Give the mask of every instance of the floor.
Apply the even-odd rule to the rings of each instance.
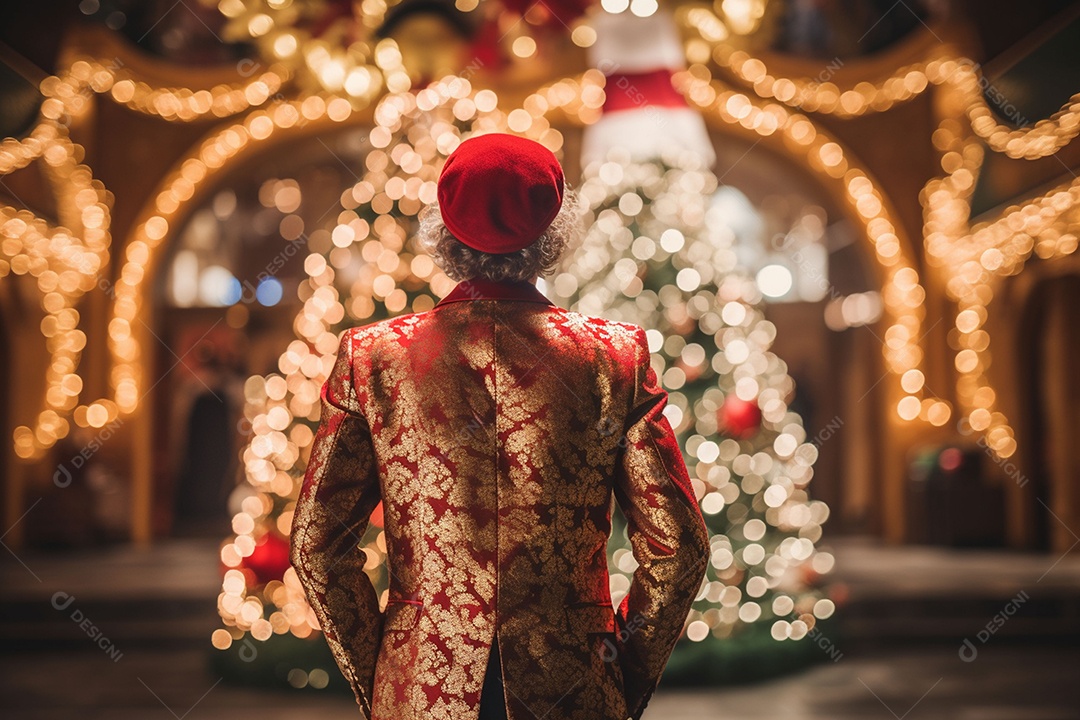
[[[817,720],[1080,720],[1080,551],[1061,557],[1000,552],[963,553],[925,548],[888,549],[851,541],[837,547],[837,582],[850,597],[834,659],[797,675],[749,687],[686,690],[660,689],[645,716],[654,720],[758,719]],[[61,555],[21,553],[2,560],[0,586],[0,717],[21,720],[169,720],[288,720],[315,717],[325,720],[359,717],[349,698],[313,691],[263,691],[229,686],[209,670],[207,640],[216,623],[214,605],[218,584],[214,541],[173,541],[143,552],[125,548]]]
[[[659,690],[645,716],[657,720],[773,720],[884,720],[906,718],[913,720],[1066,720],[1080,717],[1080,658],[1073,648],[1029,647],[1002,644],[988,649],[972,664],[959,660],[955,647],[921,648],[846,657],[836,663],[820,666],[800,675],[751,687],[721,690]],[[116,663],[95,652],[5,654],[0,664],[3,681],[3,717],[21,720],[147,720],[177,718],[196,720],[298,720],[311,717],[333,720],[359,717],[350,699],[340,695],[320,696],[315,692],[270,692],[231,687],[206,672],[203,653],[196,651],[169,652],[149,649],[127,653]]]

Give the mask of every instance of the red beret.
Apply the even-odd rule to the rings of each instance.
[[[465,140],[446,160],[439,179],[437,194],[443,221],[452,234],[467,246],[486,253],[503,254],[518,251],[536,241],[550,225],[561,208],[564,186],[563,171],[553,153],[535,141],[507,134],[487,134]]]

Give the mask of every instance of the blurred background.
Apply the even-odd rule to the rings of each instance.
[[[346,718],[357,714],[288,562],[288,530],[339,331],[384,317],[428,310],[454,286],[413,243],[417,212],[432,199],[442,160],[469,134],[496,131],[527,135],[557,152],[582,199],[586,236],[541,288],[560,305],[645,325],[712,539],[712,563],[648,717],[682,720],[713,718],[1080,718],[1080,371],[1080,253],[1080,4],[1050,0],[1015,3],[962,0],[88,0],[8,4],[0,11],[0,544],[0,693],[7,718]],[[623,596],[635,565],[618,518],[609,549],[612,599]],[[385,590],[380,509],[362,539],[372,582]]]

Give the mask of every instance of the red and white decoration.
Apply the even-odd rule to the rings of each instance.
[[[633,161],[656,159],[673,150],[693,152],[708,166],[716,159],[701,114],[689,108],[684,98],[671,84],[672,73],[684,68],[685,57],[673,18],[669,13],[660,11],[642,19],[630,13],[612,14],[599,11],[593,21],[598,39],[590,49],[590,63],[606,75],[606,98],[601,119],[586,129],[583,142],[583,164],[607,157],[610,150],[618,148],[627,152]]]

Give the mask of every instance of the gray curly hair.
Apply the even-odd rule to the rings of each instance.
[[[417,237],[421,246],[451,279],[458,281],[480,278],[495,281],[530,281],[539,276],[547,276],[555,270],[564,252],[570,243],[576,240],[581,231],[581,219],[577,194],[566,185],[560,210],[545,232],[530,245],[518,251],[504,254],[492,254],[473,249],[456,238],[445,225],[437,202],[427,205],[419,215],[419,229]]]

